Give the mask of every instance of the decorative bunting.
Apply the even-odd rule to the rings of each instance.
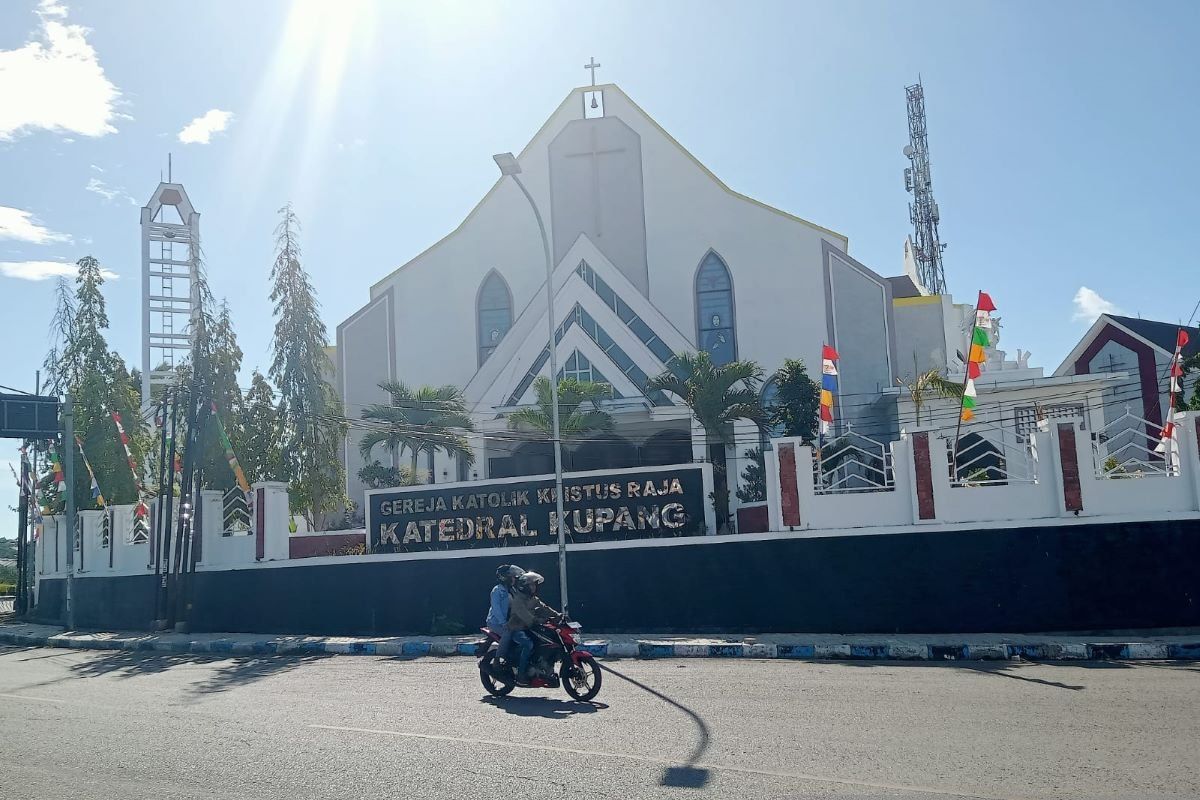
[[[82,439],[79,436],[75,436],[75,441],[81,457],[83,464],[89,475],[90,481],[91,496],[100,508],[105,508],[106,502],[101,492],[93,470],[84,452]]]
[[[981,365],[986,362],[986,350],[991,344],[988,332],[991,328],[990,312],[997,310],[994,303],[986,292],[980,291],[978,296],[967,361],[960,411],[960,422],[969,422],[974,418],[977,399],[977,392],[974,382],[981,374]]]
[[[236,479],[238,485],[244,493],[249,493],[250,487],[238,460],[233,450],[231,442],[222,424],[216,404],[212,401],[211,406],[212,413],[217,423],[217,427],[228,464]]]
[[[1184,375],[1182,364],[1183,359],[1182,350],[1189,342],[1189,336],[1183,328],[1178,328],[1176,346],[1168,369],[1169,383],[1169,399],[1167,419],[1160,433],[1160,440],[1154,451],[1158,453],[1166,453],[1173,438],[1175,428],[1174,424],[1177,396],[1182,390],[1182,379]]]
[[[833,420],[833,409],[834,395],[837,390],[837,379],[838,373],[835,361],[839,360],[839,355],[834,348],[826,344],[823,348],[822,355],[822,384],[820,394],[819,416],[820,422],[820,433],[824,435],[828,434],[831,428]]]
[[[50,460],[54,484],[59,492],[64,492],[66,489],[66,483],[60,459],[58,454],[56,442],[52,439],[47,441],[49,442],[48,453]]]
[[[128,464],[130,468],[133,479],[140,496],[144,490],[143,485],[138,473],[138,469],[129,447],[130,440],[123,427],[121,420],[120,415],[117,411],[112,411],[111,416],[116,426],[118,436],[124,450]]]

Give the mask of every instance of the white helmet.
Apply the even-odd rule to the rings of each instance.
[[[538,573],[532,571],[528,571],[519,576],[516,581],[522,590],[531,590],[544,582],[544,577]]]

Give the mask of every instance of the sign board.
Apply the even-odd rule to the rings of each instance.
[[[537,476],[366,491],[366,522],[369,552],[412,552],[557,544],[558,526],[554,476]],[[703,463],[623,470],[607,470],[563,475],[566,540],[571,544],[662,537],[693,536],[716,532],[707,496],[711,489],[711,466]]]
[[[20,394],[0,394],[0,438],[37,439],[45,439],[57,437],[59,433],[59,399],[54,397]]]

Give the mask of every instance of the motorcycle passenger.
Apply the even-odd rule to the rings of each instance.
[[[538,590],[545,578],[536,572],[525,572],[516,579],[509,612],[508,627],[512,634],[512,641],[519,649],[518,669],[516,675],[518,682],[528,681],[528,670],[534,646],[533,636],[525,629],[558,616],[558,612],[546,604],[537,597]]]
[[[489,609],[485,623],[486,627],[500,636],[496,659],[500,661],[506,657],[513,638],[513,632],[508,626],[513,586],[514,581],[525,572],[518,566],[505,564],[497,568],[496,573],[497,582],[491,591]]]

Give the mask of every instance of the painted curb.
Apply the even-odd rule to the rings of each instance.
[[[1023,659],[1028,660],[1200,660],[1200,641],[1177,643],[1124,642],[1104,643],[1067,642],[946,644],[892,643],[778,643],[644,640],[617,642],[597,640],[584,642],[583,648],[598,658],[662,659],[667,658],[832,660],[873,660],[970,661]],[[437,657],[475,657],[477,643],[409,640],[356,641],[330,640],[319,637],[283,638],[278,640],[225,637],[192,641],[181,634],[147,635],[123,638],[105,634],[34,634],[0,631],[0,644],[78,649],[134,651],[138,652],[248,655],[376,655],[402,658]]]

